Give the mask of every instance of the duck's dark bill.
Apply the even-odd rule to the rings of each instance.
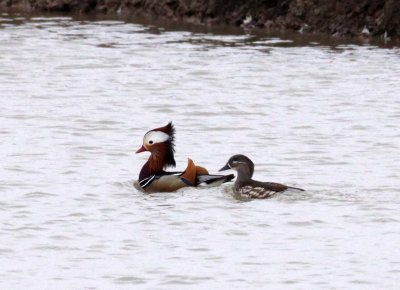
[[[219,171],[223,171],[231,169],[227,163],[226,165],[219,170]]]

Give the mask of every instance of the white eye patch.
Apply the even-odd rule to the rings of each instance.
[[[166,141],[169,140],[170,136],[167,134],[163,132],[159,131],[151,131],[147,133],[146,133],[144,137],[144,144],[152,144],[161,143]]]

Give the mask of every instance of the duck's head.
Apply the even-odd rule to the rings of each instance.
[[[250,179],[254,172],[254,163],[246,156],[241,154],[237,154],[237,155],[232,156],[225,165],[225,166],[218,171],[222,171],[230,169],[237,170],[235,171],[246,173],[250,175]]]
[[[171,121],[166,126],[154,129],[149,131],[144,135],[143,139],[143,143],[141,147],[135,153],[140,153],[146,151],[151,152],[152,156],[157,159],[163,159],[163,160],[167,166],[175,166],[174,153],[174,140],[175,130]]]

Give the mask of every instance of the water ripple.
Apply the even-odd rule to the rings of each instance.
[[[2,160],[0,190],[0,250],[0,288],[13,289],[108,288],[239,288],[324,288],[397,289],[400,270],[398,244],[400,237],[398,213],[400,209],[399,156],[399,106],[400,52],[398,48],[381,49],[371,44],[360,45],[328,42],[318,38],[307,42],[297,38],[242,34],[222,34],[196,30],[189,32],[144,23],[136,24],[119,21],[97,21],[68,17],[25,17],[2,14],[0,18],[0,80],[1,102],[0,127]],[[145,194],[135,189],[133,185],[148,154],[133,154],[140,147],[144,132],[173,120],[176,126],[176,158],[178,171],[185,168],[188,156],[215,173],[232,154],[244,153],[256,162],[255,179],[279,182],[308,189],[304,192],[286,192],[268,200],[238,201],[233,198],[231,185],[210,189],[186,189],[170,194]]]

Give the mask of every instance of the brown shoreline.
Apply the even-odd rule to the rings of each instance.
[[[323,33],[335,36],[362,36],[368,38],[372,37],[400,39],[400,1],[396,0],[284,0],[232,0],[228,1],[216,0],[0,0],[0,12],[6,12],[13,10],[24,12],[54,11],[59,12],[70,12],[84,14],[97,14],[112,15],[121,17],[140,16],[155,16],[177,21],[203,25],[222,24],[237,26],[242,26],[249,29],[253,27],[266,30],[296,31],[312,33]]]

